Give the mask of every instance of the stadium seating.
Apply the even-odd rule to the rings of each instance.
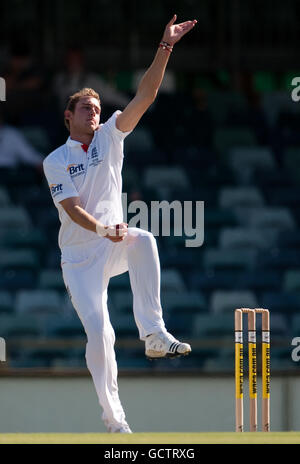
[[[246,270],[253,269],[255,265],[257,256],[256,250],[249,250],[247,249],[241,250],[223,249],[215,248],[203,250],[203,265],[206,270],[223,270],[227,269],[230,270]]]
[[[10,249],[2,248],[0,251],[0,269],[5,270],[3,269],[22,270],[26,269],[31,270],[37,270],[39,266],[39,257],[35,250],[24,248],[26,249]]]
[[[16,313],[25,313],[29,314],[40,313],[52,313],[61,314],[62,310],[62,301],[60,296],[58,292],[54,290],[22,290],[17,292],[16,299]]]
[[[162,269],[161,274],[161,287],[162,291],[174,290],[174,291],[179,293],[186,290],[184,281],[179,271],[175,269]]]
[[[11,201],[9,195],[7,191],[4,187],[1,187],[0,190],[0,207],[5,207],[10,205]]]
[[[220,128],[215,131],[213,139],[213,145],[215,149],[219,154],[227,157],[230,151],[234,147],[247,147],[256,145],[256,138],[254,133],[250,129],[246,128]]]
[[[228,158],[228,164],[233,172],[237,181],[241,184],[254,184],[256,176],[261,172],[264,176],[267,173],[276,173],[277,164],[271,151],[269,148],[257,146],[250,147],[240,146],[236,146],[231,148],[227,156]]]
[[[195,319],[194,328],[193,334],[201,340],[206,338],[210,339],[227,338],[232,338],[234,323],[233,319],[232,314],[226,314],[198,314]]]
[[[162,290],[161,297],[162,304],[165,311],[167,311],[172,315],[182,314],[189,313],[196,314],[202,311],[207,311],[207,302],[204,296],[198,291],[166,291]]]
[[[242,290],[237,291],[219,290],[215,290],[212,294],[211,298],[210,307],[212,312],[216,314],[223,313],[228,313],[232,315],[232,313],[236,308],[245,307],[254,308],[259,306],[257,299],[254,292],[250,291]]]
[[[143,182],[146,187],[156,188],[167,187],[172,188],[176,187],[187,188],[191,185],[185,169],[181,166],[165,166],[154,166],[152,167],[147,167],[144,172],[144,177]]]
[[[259,229],[252,229],[250,233],[249,228],[235,227],[237,228],[224,228],[220,231],[219,240],[219,247],[222,249],[258,249],[256,250],[269,248],[270,243],[264,235],[260,233]]]
[[[296,364],[290,361],[290,336],[300,336],[299,308],[300,300],[300,167],[299,112],[278,87],[279,77],[270,72],[260,71],[253,76],[254,88],[261,93],[261,101],[255,109],[242,92],[221,88],[204,74],[194,78],[202,92],[201,109],[197,105],[191,92],[163,92],[135,131],[126,138],[123,173],[123,191],[128,194],[127,201],[139,199],[149,202],[153,200],[204,201],[204,242],[196,248],[186,246],[187,235],[175,236],[176,227],[170,227],[170,236],[156,236],[161,263],[161,300],[167,328],[176,336],[193,342],[193,350],[189,358],[149,364],[144,355],[144,344],[138,345],[138,333],[133,314],[133,300],[128,272],[111,278],[109,283],[108,304],[110,318],[121,346],[116,349],[120,369],[194,369],[206,372],[233,372],[233,347],[229,346],[233,337],[233,311],[238,306],[265,306],[270,310],[272,335],[275,345],[272,349],[272,369],[294,369]],[[59,220],[46,182],[30,167],[0,169],[0,335],[18,340],[29,339],[33,345],[37,339],[50,340],[58,346],[22,350],[16,341],[9,355],[9,365],[13,367],[56,367],[85,368],[85,332],[67,293],[62,277],[57,239]],[[43,153],[49,145],[49,138],[42,126],[28,126],[21,128],[26,137]],[[119,85],[129,90],[133,75],[125,71],[119,75]],[[167,116],[175,128],[171,138],[163,126]],[[230,86],[230,74],[223,73],[222,84]],[[70,348],[61,349],[59,343],[65,340]],[[257,317],[257,329],[259,333],[261,320]]]
[[[18,269],[14,268],[14,269],[1,270],[0,275],[0,288],[3,289],[15,292],[21,289],[33,289],[36,284],[36,274],[35,269]]]
[[[259,207],[264,205],[264,199],[262,194],[257,187],[251,187],[225,187],[220,190],[219,197],[219,206],[222,208],[248,207]]]
[[[40,271],[38,281],[38,288],[43,289],[65,290],[65,285],[62,276],[61,270],[59,269],[44,269]]]
[[[14,310],[14,299],[11,293],[12,292],[4,291],[6,290],[1,290],[0,293],[0,314],[7,313],[12,313]]]
[[[31,225],[30,217],[26,209],[20,206],[12,206],[4,206],[0,207],[0,224],[1,230],[6,229],[29,229]]]

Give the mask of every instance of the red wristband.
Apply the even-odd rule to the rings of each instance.
[[[171,53],[173,49],[173,46],[164,41],[161,41],[159,45],[159,47],[170,52]]]

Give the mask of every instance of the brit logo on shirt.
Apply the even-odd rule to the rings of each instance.
[[[50,190],[53,198],[55,198],[55,197],[63,192],[63,188],[62,184],[50,184]]]
[[[84,165],[82,164],[70,164],[69,166],[68,164],[67,170],[70,174],[72,178],[75,177],[80,176],[78,175],[84,174]]]

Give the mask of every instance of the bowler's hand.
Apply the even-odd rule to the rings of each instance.
[[[164,32],[162,40],[166,42],[171,45],[173,45],[176,43],[187,33],[197,24],[197,20],[190,21],[186,21],[182,23],[178,24],[174,24],[177,18],[177,17],[176,13],[171,20],[167,25]]]
[[[105,226],[106,235],[104,235],[104,238],[106,238],[110,240],[115,243],[118,242],[122,241],[127,236],[128,228],[128,224],[126,223],[121,223],[116,225],[110,226]]]

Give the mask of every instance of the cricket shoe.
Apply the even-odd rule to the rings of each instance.
[[[131,433],[133,433],[130,428],[129,425],[125,425],[123,426],[119,429],[115,432],[117,433],[133,434]]]
[[[108,432],[111,433],[125,433],[129,434],[133,433],[130,428],[128,424],[124,424],[119,428],[115,429],[112,427],[108,427]]]
[[[191,347],[189,344],[180,342],[167,332],[160,332],[158,333],[152,334],[146,337],[145,346],[145,353],[147,358],[151,359],[167,357],[176,357],[189,354],[191,351]]]

